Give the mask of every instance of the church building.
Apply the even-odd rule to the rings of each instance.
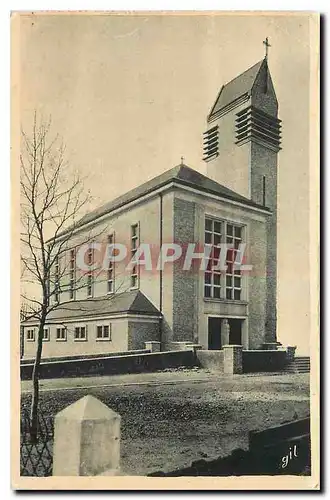
[[[245,349],[267,349],[277,347],[276,318],[277,272],[277,167],[280,144],[281,122],[278,118],[278,104],[266,57],[222,87],[207,117],[203,143],[203,159],[206,165],[206,176],[183,162],[86,215],[77,223],[65,258],[68,271],[59,281],[55,278],[64,262],[56,262],[54,271],[56,290],[53,298],[57,306],[48,316],[44,335],[43,358],[51,357],[121,352],[144,349],[146,342],[158,341],[162,350],[176,350],[187,344],[199,344],[204,349],[221,350],[224,344],[239,344]],[[105,266],[94,267],[96,247],[87,252],[87,271],[78,279],[78,248],[92,231],[101,248],[119,244],[128,251],[123,260],[111,258]],[[36,349],[37,323],[24,322],[24,359],[34,358]],[[136,265],[127,265],[142,247],[144,259],[150,250],[151,266],[140,262]],[[224,269],[217,266],[223,246],[227,245]],[[208,249],[206,259],[196,258]],[[242,266],[234,265],[238,258]]]

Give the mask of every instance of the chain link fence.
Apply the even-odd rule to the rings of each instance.
[[[30,424],[29,415],[24,409],[21,414],[20,429],[20,476],[30,476],[43,477],[52,475],[53,453],[54,429],[54,417],[40,413],[38,417],[38,438],[36,443],[31,442]]]

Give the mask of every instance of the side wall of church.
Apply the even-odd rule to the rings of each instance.
[[[141,265],[139,272],[139,289],[159,310],[162,304],[164,319],[161,330],[159,326],[159,336],[165,342],[171,341],[173,336],[173,266],[167,266],[161,276],[157,266],[159,257],[161,233],[164,243],[173,243],[173,201],[174,197],[173,192],[167,191],[162,194],[162,201],[158,194],[145,200],[110,215],[100,222],[92,226],[92,230],[87,228],[72,239],[72,245],[77,247],[87,241],[92,239],[101,244],[101,250],[95,252],[95,256],[101,267],[95,271],[93,286],[93,294],[91,298],[108,296],[110,301],[113,294],[108,294],[107,283],[107,271],[102,264],[105,253],[108,235],[114,233],[115,243],[123,245],[127,250],[127,255],[124,260],[116,262],[114,266],[115,288],[116,293],[131,291],[130,272],[126,267],[131,257],[130,253],[131,245],[131,227],[134,223],[139,225],[139,244],[144,245],[149,245],[151,257],[151,267]],[[87,280],[86,273],[80,273],[78,269],[76,273],[77,287],[74,300],[87,300]],[[69,279],[68,273],[61,281],[62,285],[61,303],[69,301],[68,285]],[[68,267],[68,254],[61,265]],[[162,280],[162,298],[160,290]],[[155,340],[152,331],[151,340]],[[161,222],[161,211],[163,214]]]
[[[173,330],[175,341],[193,341],[196,335],[197,319],[196,300],[197,292],[197,278],[194,269],[186,270],[183,269],[183,257],[174,263],[173,270],[174,274],[173,287]],[[187,244],[195,242],[195,203],[192,201],[185,200],[175,196],[173,205],[174,217],[174,242],[180,245],[183,249],[183,253],[185,254]]]

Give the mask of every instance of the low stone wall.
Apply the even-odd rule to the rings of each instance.
[[[284,369],[287,363],[287,354],[285,350],[242,350],[242,365],[243,373],[260,372],[275,372],[280,371]]]
[[[191,346],[196,345],[193,342],[189,341],[180,341],[176,342],[170,342],[168,346],[169,350],[172,351],[180,351],[189,349],[190,347]]]
[[[218,371],[223,372],[224,366],[223,367],[224,359],[224,355],[223,350],[196,350],[196,356],[199,363],[202,368],[208,369],[212,371]]]
[[[151,349],[146,348],[146,349],[117,352],[95,354],[79,355],[73,355],[53,357],[42,357],[42,361],[46,363],[51,362],[59,361],[76,360],[87,359],[102,358],[110,357],[125,356],[133,354],[142,354],[151,352]],[[21,364],[30,364],[34,362],[34,358],[21,359]]]
[[[167,368],[192,367],[198,365],[194,351],[170,351],[166,352],[137,354],[122,356],[114,356],[85,359],[81,359],[47,362],[41,363],[40,370],[40,379],[50,378],[71,377],[94,375],[105,375],[148,372],[163,370]],[[31,379],[33,366],[33,363],[21,365],[21,380]]]

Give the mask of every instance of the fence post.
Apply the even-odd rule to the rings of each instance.
[[[289,362],[294,361],[295,355],[295,353],[297,346],[288,346],[286,349],[286,358],[287,362]]]
[[[161,343],[157,341],[148,341],[146,342],[145,343],[145,347],[146,349],[151,351],[151,353],[156,352],[160,352],[161,348]]]
[[[242,345],[223,345],[224,357],[224,373],[229,374],[240,374],[243,372],[242,359],[242,349],[243,349]]]
[[[58,413],[55,418],[54,448],[53,457],[53,476],[93,476],[101,474],[114,475],[119,474],[120,449],[120,415],[113,411],[92,395],[87,395]]]

